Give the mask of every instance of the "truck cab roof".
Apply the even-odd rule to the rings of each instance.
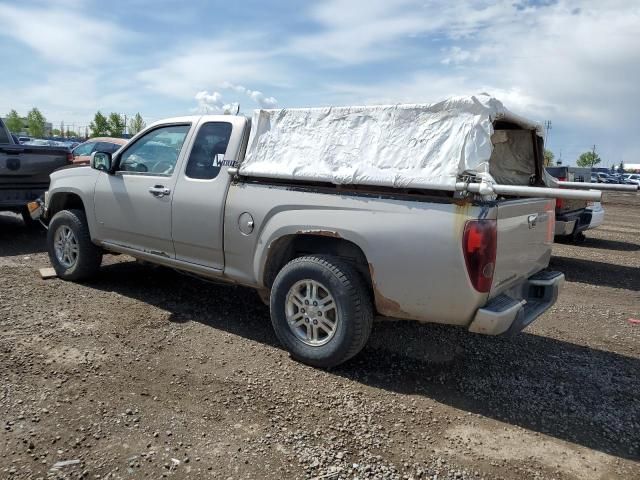
[[[224,121],[234,123],[234,119],[240,119],[246,122],[248,117],[241,115],[230,115],[226,114],[213,115],[207,114],[205,115],[200,115],[180,116],[163,119],[155,122],[149,126],[152,127],[159,125],[164,125],[174,123],[190,123],[194,124],[200,121],[203,122],[209,121],[214,122],[219,122]]]

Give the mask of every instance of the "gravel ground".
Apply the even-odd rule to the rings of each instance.
[[[210,284],[169,271],[143,266],[126,257],[108,257],[98,279],[83,285],[40,279],[36,269],[48,266],[42,231],[25,229],[16,216],[0,215],[0,478],[385,478],[492,478],[621,479],[640,478],[640,324],[629,323],[628,318],[640,318],[640,202],[637,197],[612,195],[607,198],[605,223],[580,246],[555,245],[552,266],[565,272],[568,282],[557,304],[524,333],[511,340],[478,336],[453,328],[409,322],[378,322],[366,350],[349,363],[327,373],[296,363],[280,348],[270,327],[268,312],[252,290]]]

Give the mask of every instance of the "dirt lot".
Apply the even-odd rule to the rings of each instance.
[[[476,336],[454,328],[403,322],[377,322],[368,348],[351,362],[328,373],[293,362],[279,346],[270,327],[268,312],[251,290],[213,285],[169,271],[142,266],[125,257],[108,257],[99,279],[84,285],[40,279],[36,269],[48,265],[42,231],[25,229],[16,216],[0,216],[0,478],[388,478],[640,478],[640,326],[627,320],[640,317],[640,201],[633,197],[609,196],[605,226],[591,233],[583,246],[556,245],[552,266],[565,272],[568,282],[557,305],[514,340]],[[55,467],[58,461],[78,461]]]

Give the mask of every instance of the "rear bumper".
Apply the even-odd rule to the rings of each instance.
[[[555,236],[564,236],[571,235],[575,229],[576,219],[572,220],[556,220],[555,225]]]
[[[579,233],[589,228],[591,221],[592,212],[589,210],[581,210],[583,211],[572,212],[568,214],[561,214],[556,217],[555,228],[555,236],[567,236]]]
[[[559,291],[564,281],[564,274],[554,271],[544,270],[534,275],[522,284],[490,300],[488,304],[477,311],[469,327],[469,331],[489,335],[510,335],[520,332],[529,325],[556,302]]]
[[[45,186],[41,188],[9,189],[0,189],[0,210],[10,210],[14,209],[18,210],[25,207],[27,203],[42,196],[47,187]]]

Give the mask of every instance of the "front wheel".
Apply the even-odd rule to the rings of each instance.
[[[271,318],[276,335],[294,358],[313,366],[324,368],[332,367],[344,362],[357,354],[366,344],[372,328],[373,310],[369,293],[364,281],[355,269],[346,262],[336,257],[326,256],[306,256],[292,260],[279,272],[272,287],[270,300]]]
[[[85,280],[96,274],[101,264],[102,258],[102,250],[92,243],[90,236],[85,214],[82,210],[62,210],[54,215],[49,225],[47,236],[48,253],[52,265],[58,276],[64,280],[79,281]]]

